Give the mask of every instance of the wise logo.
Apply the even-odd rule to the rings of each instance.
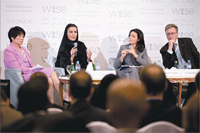
[[[186,37],[193,38],[194,37],[194,33],[192,32],[179,32],[179,36],[182,37]]]
[[[99,53],[100,49],[99,47],[88,47],[88,48],[92,53],[97,54]]]
[[[195,14],[195,10],[192,8],[172,8],[172,13],[176,15],[194,15]]]
[[[89,5],[95,5],[96,3],[96,5],[100,4],[100,0],[77,0],[77,3],[80,4],[89,4],[87,5],[91,4]]]
[[[146,45],[148,51],[149,50],[160,50],[162,48],[163,44],[150,43]]]
[[[142,2],[163,2],[165,0],[142,0]]]
[[[65,6],[42,6],[42,9],[44,13],[66,13],[67,11],[67,7]]]
[[[116,11],[109,11],[110,17],[118,17],[121,18],[119,17],[124,18],[128,18],[132,17],[132,11],[118,10]]]
[[[63,36],[63,32],[59,31],[44,31],[42,32],[46,39],[47,38],[61,38]]]
[[[121,42],[127,39],[127,35],[114,35],[116,36],[112,35],[114,36],[109,36],[110,41],[117,41]]]

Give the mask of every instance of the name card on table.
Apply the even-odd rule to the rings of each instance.
[[[99,70],[97,71],[86,71],[89,75],[90,73],[91,78],[94,80],[102,80],[105,76],[109,74],[113,74],[116,75],[116,71],[114,70]]]
[[[96,71],[86,71],[89,75],[90,73],[91,78],[94,80],[102,80],[105,76],[109,74],[113,74],[116,75],[116,71],[114,70],[98,70]],[[63,76],[59,77],[59,79],[68,80],[70,79],[70,76],[68,75]],[[73,71],[72,74],[77,72],[75,71]]]
[[[186,78],[195,78],[196,74],[200,71],[199,69],[164,69],[165,75],[166,73],[167,78],[180,78],[178,77],[183,78],[183,77]]]

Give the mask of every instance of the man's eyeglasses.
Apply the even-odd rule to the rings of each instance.
[[[168,36],[176,34],[178,32],[174,32],[170,33],[165,34]]]

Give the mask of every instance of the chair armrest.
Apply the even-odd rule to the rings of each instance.
[[[24,78],[23,80],[22,74],[20,69],[10,69],[6,68],[4,72],[5,72],[5,78],[8,79],[9,79],[17,83],[22,84],[24,83]]]
[[[20,86],[24,83],[24,78],[23,80],[22,74],[20,69],[10,69],[6,68],[4,71],[5,75],[5,78],[10,80],[10,102],[16,109],[17,107],[18,101],[17,94]]]

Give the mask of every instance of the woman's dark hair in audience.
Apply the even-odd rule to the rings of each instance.
[[[115,80],[119,78],[117,75],[111,74],[109,74],[105,76],[101,81],[100,86],[99,84],[99,89],[95,90],[95,92],[91,100],[91,104],[94,106],[104,109],[106,109],[106,101],[107,101],[106,97],[108,88],[111,83]]]

